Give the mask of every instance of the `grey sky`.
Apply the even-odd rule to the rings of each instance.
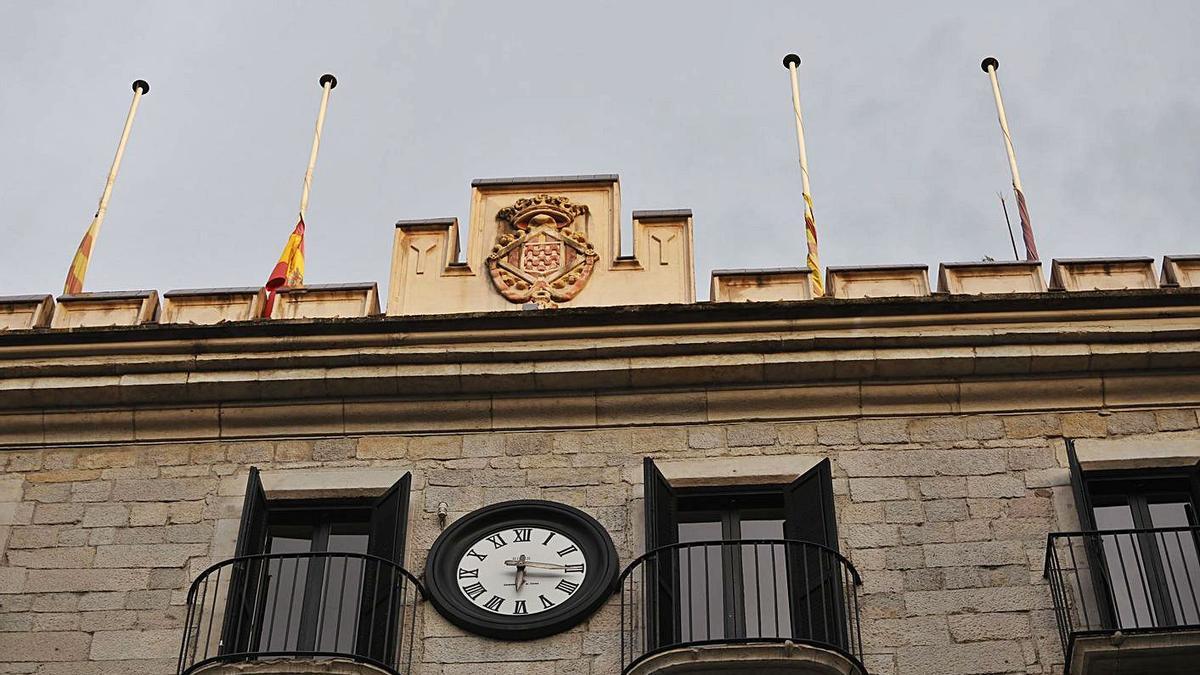
[[[835,266],[1012,257],[996,193],[1010,182],[981,57],[995,54],[1042,258],[1200,253],[1200,79],[1197,2],[579,2],[304,2],[3,2],[0,6],[0,294],[60,292],[66,268],[95,208],[127,108],[133,78],[150,81],[87,280],[87,290],[257,285],[263,283],[292,227],[324,71],[338,75],[313,188],[307,241],[308,283],[373,280],[386,287],[394,220],[468,215],[469,180],[478,177],[615,172],[621,174],[624,221],[634,209],[690,207],[695,211],[698,286],[704,290],[712,268],[791,266],[804,262],[799,185],[784,53],[798,52],[822,263]]]

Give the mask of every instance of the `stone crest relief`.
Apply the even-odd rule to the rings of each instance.
[[[575,297],[586,284],[598,259],[598,254],[582,232],[571,229],[578,219],[588,214],[588,206],[574,203],[565,197],[543,194],[532,197],[518,199],[514,204],[499,211],[496,218],[501,227],[495,244],[486,261],[493,282],[503,297],[514,303],[534,302],[541,308],[555,307]]]

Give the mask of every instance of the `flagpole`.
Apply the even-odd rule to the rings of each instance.
[[[139,79],[132,82],[133,97],[121,135],[93,221],[86,233],[70,269],[64,287],[64,294],[82,293],[84,280],[89,263],[91,253],[106,215],[109,202],[131,131],[141,97],[149,92],[150,88],[146,81]]]
[[[308,164],[303,183],[299,212],[302,221],[307,210],[312,177],[317,159],[320,141],[331,90],[337,86],[337,79],[331,74],[324,74],[319,81],[323,91]]]
[[[1026,251],[1026,260],[1039,260],[1038,253],[1018,168],[998,81],[997,72],[999,64],[997,59],[993,57],[986,57],[981,64],[981,68],[989,77],[993,93],[1000,126],[1003,136],[1022,228],[1023,240]]]
[[[802,61],[796,54],[788,54],[783,60],[784,67],[789,70],[800,165],[807,251],[807,266],[810,272],[814,297],[824,296],[824,289],[821,276],[818,252],[818,242],[811,196],[806,148],[803,126],[799,89],[797,68]]]

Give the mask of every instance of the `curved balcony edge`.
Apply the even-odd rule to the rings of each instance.
[[[327,670],[335,665],[358,664],[358,672],[402,675],[411,668],[419,603],[427,596],[418,578],[394,561],[368,554],[345,552],[265,553],[236,557],[213,564],[201,572],[189,587],[184,629],[177,664],[177,675],[220,672],[223,665],[231,672],[283,672],[269,669],[282,662],[310,662],[314,673],[340,673],[344,670]]]
[[[619,576],[616,591],[621,597],[621,667],[623,673],[678,672],[707,667],[749,667],[752,660],[754,669],[788,661],[797,667],[812,660],[812,669],[791,672],[865,675],[858,594],[861,578],[851,562],[834,549],[812,542],[784,539],[740,539],[676,543],[654,549],[634,559]]]

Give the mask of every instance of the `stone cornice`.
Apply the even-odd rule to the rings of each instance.
[[[722,392],[737,390],[746,404],[803,416],[837,402],[842,414],[897,414],[935,408],[944,412],[1013,408],[1008,399],[1056,398],[1038,408],[1182,403],[1180,391],[1200,391],[1191,373],[1200,372],[1200,292],[1194,289],[1019,295],[984,298],[934,296],[927,298],[663,306],[407,318],[387,317],[329,321],[249,322],[211,326],[158,326],[0,333],[0,412],[20,413],[43,440],[47,427],[30,416],[77,410],[145,411],[183,408],[208,420],[202,409],[227,410],[241,406],[311,405],[337,417],[330,430],[349,430],[357,403],[402,400],[417,408],[464,407],[465,428],[479,426],[476,407],[487,409],[486,428],[525,423],[492,419],[497,401],[534,396],[563,402],[546,406],[541,422],[554,427],[574,400],[586,409],[581,425],[599,424],[600,399],[645,399],[650,392],[660,404],[701,396],[704,420],[721,416]],[[164,413],[159,425],[168,434],[189,417]],[[1105,401],[1125,390],[1126,402]],[[425,419],[428,429],[442,423]]]

